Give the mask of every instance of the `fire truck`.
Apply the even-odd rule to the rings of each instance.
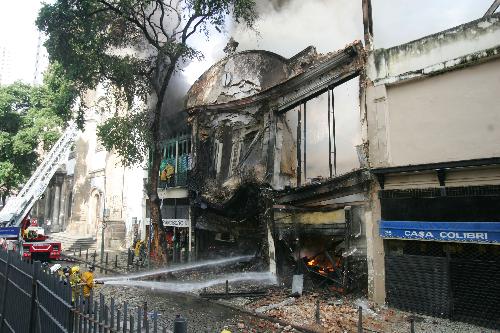
[[[52,242],[48,240],[49,236],[45,234],[44,228],[39,227],[36,219],[31,219],[27,215],[23,220],[20,227],[4,227],[0,228],[0,242],[2,243],[2,247],[6,250],[18,252],[23,258],[43,261],[56,260],[60,259],[61,251],[61,244],[58,242]]]
[[[62,250],[60,242],[51,242],[48,235],[45,234],[45,230],[39,226],[37,220],[30,218],[30,211],[34,204],[41,196],[44,192],[53,176],[61,164],[67,159],[74,141],[77,134],[77,127],[72,122],[52,148],[27,182],[15,197],[10,198],[0,212],[0,245],[6,250],[18,252],[22,257],[45,261],[59,259]]]

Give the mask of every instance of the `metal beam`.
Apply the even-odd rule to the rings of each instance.
[[[486,17],[492,15],[497,10],[500,5],[500,0],[495,0],[488,10],[486,12],[483,17]]]
[[[334,96],[333,89],[332,87],[331,98],[332,96],[331,100],[332,106],[331,104],[332,110],[332,126],[333,146],[333,167],[334,175],[337,176],[337,158],[336,139],[336,122],[335,117],[334,100]]]
[[[301,141],[301,107],[299,106],[298,112],[297,133],[297,183],[297,187],[301,186],[302,172],[302,164],[301,157],[302,159],[301,146],[302,142]]]
[[[270,108],[269,117],[269,138],[267,150],[267,179],[271,184],[273,179],[275,170],[275,161],[276,139],[276,125],[277,127],[275,110]],[[247,152],[238,166],[238,170],[243,163],[250,154],[252,152],[253,146],[258,140],[260,136],[261,132],[258,132],[253,140],[249,146]]]
[[[320,201],[324,201],[326,199],[332,199],[357,193],[363,193],[367,188],[372,178],[367,170],[358,170],[350,174],[343,175],[321,184],[308,185],[303,187],[294,189],[275,197],[275,204],[291,205],[300,203],[302,204]]]
[[[372,9],[371,0],[362,0],[363,21],[365,46],[367,50],[372,50],[373,46],[373,28]]]
[[[328,113],[328,126],[329,146],[328,154],[329,168],[329,175],[331,179],[333,174],[332,169],[332,161],[331,156],[332,152],[331,147],[331,116],[330,111],[331,113],[330,106],[330,91],[329,89],[327,93],[328,95],[328,107],[327,105]]]
[[[445,181],[446,183],[446,169],[437,169],[436,172],[439,183],[442,187],[446,186]]]
[[[304,102],[303,107],[304,105],[304,123],[303,130],[304,138],[303,136],[304,146],[304,154],[303,152],[304,158],[304,171],[303,169],[304,175],[304,182],[307,183],[307,106],[307,102]]]
[[[459,168],[474,167],[496,165],[500,165],[500,157],[495,157],[491,158],[476,159],[455,161],[447,162],[433,163],[414,165],[392,167],[371,169],[372,174],[385,174],[396,173],[415,172],[428,171],[440,169],[450,169]]]

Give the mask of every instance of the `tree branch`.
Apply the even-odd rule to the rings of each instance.
[[[141,24],[137,18],[132,16],[127,15],[124,11],[109,3],[108,1],[104,0],[98,0],[99,2],[117,14],[135,25],[141,30],[142,30],[149,43],[158,49],[162,48],[159,45],[156,41],[149,33],[145,25]]]
[[[88,14],[87,17],[90,17],[99,13],[109,11],[111,10],[108,8],[101,8],[99,9],[98,9]]]
[[[158,8],[158,4],[157,2],[155,7],[148,16],[147,19],[147,21],[149,25],[153,31],[153,34],[154,32],[156,42],[159,43],[158,33],[157,33],[153,23],[151,20],[151,19]],[[144,15],[144,11],[143,9],[143,13]],[[142,6],[141,7],[142,9]]]
[[[210,15],[211,14],[208,14],[204,16],[193,26],[193,28],[190,32],[186,34],[185,40],[187,40],[191,35],[195,33],[199,25],[207,19]]]

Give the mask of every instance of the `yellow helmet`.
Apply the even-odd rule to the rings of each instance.
[[[71,269],[71,274],[78,273],[80,270],[79,266],[73,266]]]

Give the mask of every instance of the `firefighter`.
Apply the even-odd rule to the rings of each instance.
[[[62,269],[62,277],[67,280],[69,281],[71,273],[71,267],[69,266],[67,266]]]
[[[142,240],[138,240],[135,245],[134,253],[135,257],[139,257],[140,256],[141,248],[143,247],[144,243]]]
[[[55,276],[59,278],[59,280],[63,280],[65,279],[64,268],[59,264],[54,264],[50,269],[50,273]]]
[[[224,329],[220,332],[223,333],[230,333],[232,332],[228,330],[228,326],[224,326]]]
[[[41,265],[41,269],[46,272],[49,271],[50,267],[49,269],[49,263],[47,262],[42,262]]]
[[[94,275],[95,265],[90,265],[88,271],[83,272],[81,276],[81,285],[83,285],[83,295],[85,299],[88,299],[94,286],[97,281],[94,281]]]
[[[79,295],[81,279],[80,278],[80,270],[79,266],[74,266],[70,269],[70,273],[69,280],[71,286],[72,292],[72,301],[74,302],[77,298]]]

